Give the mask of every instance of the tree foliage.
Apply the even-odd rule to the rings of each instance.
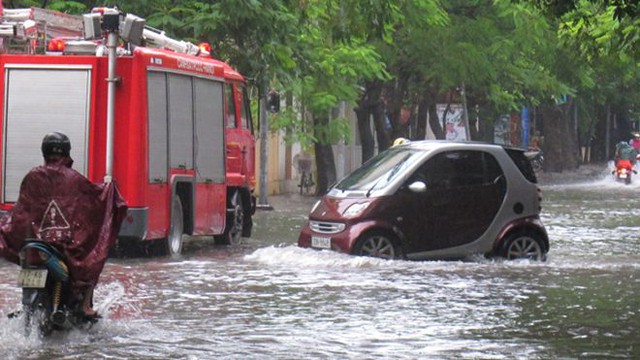
[[[327,148],[353,130],[335,110],[342,101],[355,106],[364,160],[373,153],[374,143],[371,127],[375,127],[379,150],[383,149],[393,137],[406,135],[408,128],[401,115],[408,110],[418,119],[418,135],[423,137],[428,113],[432,130],[439,136],[443,136],[442,124],[435,111],[435,104],[461,100],[461,88],[474,112],[471,122],[479,121],[480,133],[472,133],[473,139],[490,139],[494,120],[499,115],[528,106],[538,107],[549,116],[556,116],[545,127],[545,131],[561,134],[560,139],[575,137],[572,127],[580,129],[576,143],[586,144],[593,138],[602,140],[605,115],[611,113],[620,121],[620,129],[630,129],[630,121],[639,119],[640,89],[640,20],[638,2],[634,0],[318,0],[171,0],[105,1],[18,0],[3,2],[8,7],[44,6],[72,13],[84,12],[97,5],[115,6],[147,18],[149,25],[163,29],[173,36],[194,42],[207,41],[213,44],[215,56],[229,62],[254,83],[280,90],[292,100],[274,120],[272,126],[286,130],[289,141],[325,147],[317,150],[332,158]],[[327,182],[331,181],[332,159],[322,171],[329,173]],[[570,102],[556,105],[568,95]],[[562,147],[559,152],[573,152]],[[559,163],[571,162],[560,158]],[[602,142],[601,153],[606,153]]]

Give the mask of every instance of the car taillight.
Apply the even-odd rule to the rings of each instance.
[[[48,51],[56,52],[60,52],[64,51],[65,47],[65,43],[64,40],[60,39],[53,39],[51,40],[50,40],[47,47]]]
[[[24,262],[29,265],[40,265],[44,264],[47,259],[47,255],[40,251],[36,249],[29,248],[24,250]]]

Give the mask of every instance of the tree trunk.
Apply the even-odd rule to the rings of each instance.
[[[428,109],[428,102],[426,97],[422,97],[419,103],[417,117],[417,126],[415,140],[422,140],[426,138],[427,130],[426,125],[427,127]]]
[[[551,172],[561,172],[566,169],[573,169],[577,168],[579,163],[575,150],[575,135],[569,126],[570,122],[562,108],[554,104],[548,104],[540,107],[544,123],[544,144],[543,148],[545,155],[544,170]]]
[[[359,107],[354,110],[356,114],[357,120],[358,129],[360,137],[362,150],[362,161],[363,163],[374,155],[374,149],[375,145],[372,132],[370,126],[370,113],[368,107]]]
[[[431,101],[428,106],[429,116],[429,124],[437,140],[438,139],[445,139],[445,134],[437,113],[436,105],[436,101]]]
[[[570,101],[568,104],[560,107],[563,117],[563,131],[565,139],[562,143],[563,162],[565,166],[565,169],[573,170],[579,167],[579,157],[577,141],[577,134],[572,126],[573,120],[571,115],[574,102]]]
[[[337,179],[335,161],[332,147],[324,137],[318,134],[315,134],[318,140],[314,145],[317,171],[316,194],[318,196],[324,195],[327,191],[329,187],[335,183]],[[314,116],[314,128],[323,128],[329,123],[328,115],[321,116]]]
[[[331,144],[326,144],[314,143],[317,172],[316,196],[323,196],[327,191],[337,180],[335,162]]]
[[[380,81],[372,81],[365,84],[365,89],[359,101],[356,109],[354,109],[357,119],[358,127],[362,148],[362,162],[364,162],[374,155],[375,144],[371,130],[371,115],[375,106],[379,106],[381,104],[382,84]],[[384,106],[382,106],[382,122],[384,122]]]
[[[378,153],[388,148],[391,144],[390,135],[387,130],[385,124],[385,111],[383,103],[380,101],[371,107],[375,126],[378,145]]]
[[[479,131],[480,125],[479,127],[477,112],[474,107],[472,111],[468,113],[469,129],[470,139],[466,139],[469,141],[476,140],[481,140],[481,135]]]

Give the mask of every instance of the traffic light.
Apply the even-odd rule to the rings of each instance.
[[[268,94],[267,105],[268,103],[268,110],[273,113],[275,113],[279,112],[280,106],[280,95],[277,91],[273,90],[270,90]]]

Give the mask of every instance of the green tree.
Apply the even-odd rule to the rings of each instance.
[[[579,126],[584,146],[594,145],[593,156],[599,160],[607,160],[612,156],[614,143],[623,140],[628,140],[632,127],[630,120],[638,120],[640,115],[640,69],[637,64],[640,60],[640,52],[637,48],[640,37],[640,19],[637,12],[627,12],[621,3],[607,5],[604,1],[581,1],[576,3],[572,10],[562,15],[562,21],[559,31],[559,38],[564,46],[575,49],[584,65],[588,70],[588,75],[592,81],[581,83],[578,89],[578,99],[582,108],[581,115],[585,120]]]
[[[295,96],[302,104],[300,113],[309,115],[311,126],[305,128],[312,131],[318,178],[316,189],[318,194],[324,193],[328,187],[336,180],[336,169],[331,145],[344,138],[349,128],[345,118],[331,117],[330,113],[337,107],[340,101],[352,103],[362,94],[358,85],[367,79],[385,78],[387,76],[380,56],[357,28],[351,17],[359,11],[371,11],[364,6],[365,2],[329,1],[306,2],[298,8],[298,35],[293,49],[296,66],[295,77],[280,78],[283,86]]]
[[[538,102],[540,97],[567,90],[549,70],[546,64],[551,62],[550,56],[553,52],[553,28],[530,7],[514,5],[506,1],[448,1],[444,6],[450,20],[445,26],[434,26],[411,29],[400,34],[397,47],[404,50],[393,52],[398,55],[392,62],[396,71],[410,74],[404,77],[414,82],[413,88],[419,92],[415,98],[426,98],[426,105],[430,107],[431,120],[438,119],[435,115],[435,104],[443,99],[441,95],[455,93],[464,84],[473,105],[478,105],[494,115],[517,109],[530,102]],[[441,124],[432,121],[431,126],[435,133],[443,136]]]
[[[362,85],[363,91],[355,109],[358,122],[359,133],[362,144],[362,157],[363,161],[373,156],[375,144],[371,130],[371,117],[375,129],[379,151],[388,147],[393,138],[404,135],[400,125],[400,116],[403,106],[412,101],[423,89],[411,88],[419,72],[409,58],[414,49],[426,40],[417,35],[432,27],[439,27],[447,24],[448,19],[438,0],[413,0],[409,1],[396,2],[392,5],[380,6],[368,12],[356,11],[351,17],[354,27],[358,29],[361,36],[376,47],[377,52],[381,54],[391,76],[387,82],[380,78],[366,79]]]

